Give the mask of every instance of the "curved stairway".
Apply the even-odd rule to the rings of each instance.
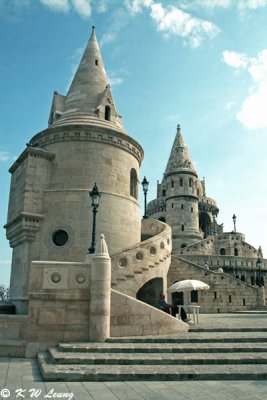
[[[146,239],[115,254],[111,255],[112,269],[112,280],[111,287],[130,296],[135,297],[138,290],[148,281],[155,278],[161,278],[166,279],[171,260],[172,243],[171,238],[171,230],[170,226],[160,221],[149,218],[142,220],[142,237],[145,237]]]

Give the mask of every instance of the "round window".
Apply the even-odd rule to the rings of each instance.
[[[69,237],[66,231],[62,230],[57,230],[59,231],[54,232],[52,236],[53,243],[57,246],[64,246],[68,241]]]

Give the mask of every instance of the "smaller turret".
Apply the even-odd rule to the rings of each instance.
[[[172,227],[173,247],[174,250],[180,250],[181,248],[194,243],[214,233],[213,225],[218,226],[215,219],[219,211],[214,200],[206,197],[205,182],[199,179],[182,134],[180,125],[177,125],[177,131],[162,182],[157,184],[157,199],[148,204],[148,214],[153,217],[166,222]]]

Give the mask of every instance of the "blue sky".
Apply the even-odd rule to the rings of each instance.
[[[218,221],[223,222],[226,231],[233,230],[232,217],[234,212],[237,216],[237,230],[246,234],[246,240],[257,248],[260,244],[266,256],[267,250],[266,227],[267,163],[267,0],[134,0],[0,0],[0,71],[1,75],[0,106],[0,147],[1,200],[0,218],[2,227],[6,222],[10,177],[8,169],[33,135],[46,127],[52,98],[53,90],[65,94],[90,33],[92,24],[96,26],[97,35],[118,111],[123,117],[124,124],[129,134],[140,142],[145,152],[140,177],[146,176],[150,183],[148,196],[150,201],[155,197],[157,180],[161,180],[176,131],[176,125],[180,123],[191,155],[200,177],[205,176],[208,196],[216,199],[220,210]],[[0,281],[6,285],[9,281],[11,251],[5,236],[5,230],[0,228]]]

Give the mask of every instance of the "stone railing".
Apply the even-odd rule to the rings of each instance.
[[[244,258],[245,257],[231,256],[220,256],[193,254],[188,254],[187,255],[185,251],[182,257],[193,262],[198,265],[203,266],[207,262],[211,270],[215,270],[220,267],[225,268],[225,267],[230,268],[241,270],[252,270],[250,269],[257,270],[257,258],[248,257]],[[263,258],[262,263],[262,271],[267,270],[267,260]]]
[[[168,272],[171,259],[172,244],[171,237],[171,228],[166,224],[157,220],[147,218],[149,219],[142,220],[142,235],[151,238],[125,249],[118,253],[111,255],[112,267],[112,285],[118,290],[124,289],[122,290],[131,295],[135,292],[147,281],[155,277],[161,277]],[[125,281],[129,283],[125,285]]]

